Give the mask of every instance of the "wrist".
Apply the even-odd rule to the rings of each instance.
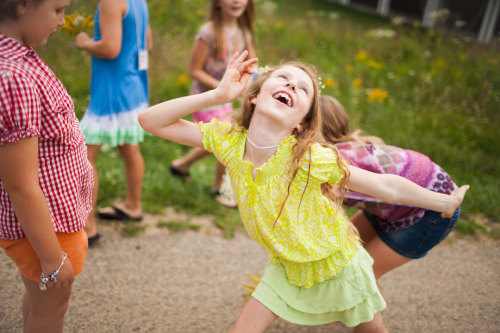
[[[456,201],[454,197],[450,195],[445,194],[441,194],[441,196],[442,200],[438,200],[435,202],[439,203],[439,209],[436,209],[437,211],[446,212],[452,211],[456,205]]]
[[[214,105],[223,104],[229,103],[234,101],[236,97],[232,97],[230,92],[226,91],[223,89],[219,89],[219,87],[216,87],[218,88],[212,90],[214,95]]]
[[[47,276],[44,274],[43,269],[40,278],[41,282],[39,285],[40,290],[45,291],[47,288],[46,284],[51,281],[55,282],[57,281],[57,277],[59,273],[67,258],[67,253],[63,252],[61,261],[58,267],[51,274],[47,274]]]
[[[227,97],[226,99],[216,87],[215,89],[214,89],[207,91],[207,100],[210,106],[214,105],[223,104],[228,102],[230,101],[226,101]]]
[[[57,255],[50,258],[45,258],[40,260],[41,264],[42,272],[49,273],[57,269],[57,268],[63,260],[64,258],[64,252],[60,251]]]

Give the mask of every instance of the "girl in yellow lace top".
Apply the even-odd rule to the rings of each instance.
[[[243,309],[231,332],[263,332],[278,316],[293,323],[311,325],[339,321],[354,327],[354,332],[373,331],[385,332],[380,313],[386,305],[377,287],[372,268],[372,259],[360,245],[356,231],[344,214],[340,205],[344,187],[377,197],[383,201],[396,202],[441,211],[450,216],[462,201],[468,187],[464,186],[451,196],[429,191],[398,176],[375,174],[344,164],[334,147],[326,144],[319,133],[318,86],[315,74],[308,66],[296,63],[285,64],[267,72],[251,85],[244,97],[244,104],[233,125],[216,120],[203,124],[192,123],[181,118],[201,108],[234,100],[242,93],[252,73],[251,68],[258,59],[245,60],[247,51],[233,56],[218,87],[205,93],[178,98],[153,106],[140,114],[139,120],[144,129],[153,134],[181,144],[202,147],[211,152],[227,167],[243,221],[249,235],[267,250],[271,259],[261,280],[250,300]]]

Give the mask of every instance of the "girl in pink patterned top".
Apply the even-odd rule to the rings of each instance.
[[[70,4],[70,0],[38,0],[16,1],[0,1],[0,245],[19,268],[26,291],[22,303],[24,332],[62,332],[64,315],[67,309],[74,277],[82,271],[87,249],[87,238],[83,229],[90,211],[93,185],[91,165],[88,160],[85,140],[74,112],[73,102],[63,85],[32,48],[44,45],[51,34],[64,24],[64,10]]]
[[[255,57],[255,51],[253,39],[253,28],[255,5],[253,0],[211,0],[209,21],[202,26],[196,36],[192,50],[189,71],[191,76],[194,80],[190,90],[191,95],[200,93],[216,88],[226,69],[228,61],[235,52],[248,51],[251,58]],[[181,158],[173,161],[169,168],[171,173],[175,176],[179,176],[185,179],[189,177],[189,169],[192,164],[210,154],[202,148],[193,148],[190,152]],[[212,118],[231,122],[232,103],[226,103],[197,111],[192,114],[195,122],[209,123]],[[217,160],[214,179],[211,192],[215,195],[218,201],[229,207],[236,207],[236,202],[220,195],[225,167]]]
[[[452,230],[458,221],[460,214],[460,206],[451,218],[442,218],[440,213],[419,208],[383,202],[367,195],[350,191],[346,194],[344,203],[348,206],[352,206],[362,209],[352,217],[351,221],[356,225],[367,250],[374,259],[374,271],[377,279],[389,271],[398,267],[414,259],[424,257],[427,252],[443,240]],[[459,188],[445,171],[428,157],[418,152],[393,146],[387,145],[378,137],[362,135],[360,129],[350,133],[349,126],[349,119],[341,104],[331,96],[320,96],[320,107],[322,119],[322,133],[326,140],[334,144],[343,158],[352,165],[373,172],[383,174],[395,174],[408,179],[432,191],[448,194]]]

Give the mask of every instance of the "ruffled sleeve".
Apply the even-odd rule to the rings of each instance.
[[[214,37],[212,25],[210,22],[208,22],[200,27],[195,37],[195,40],[200,40],[204,42],[209,48],[211,50],[215,49],[214,48]]]
[[[39,92],[35,85],[28,79],[8,71],[2,71],[0,74],[0,145],[7,143],[14,143],[23,138],[40,135],[41,113],[41,106]]]
[[[202,134],[202,142],[204,149],[211,153],[223,164],[227,166],[233,160],[234,160],[236,145],[238,138],[241,134],[236,131],[230,131],[231,127],[231,124],[225,121],[220,121],[214,118],[208,123],[199,122],[199,124]]]
[[[334,185],[340,182],[344,174],[343,170],[339,166],[337,162],[337,154],[331,149],[314,143],[311,147],[311,156],[307,152],[300,167],[303,174],[309,174],[309,162],[311,161],[310,172],[310,176],[316,183],[328,183]]]

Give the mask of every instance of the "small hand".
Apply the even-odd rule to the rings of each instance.
[[[465,185],[450,193],[450,195],[455,201],[453,205],[451,206],[449,210],[443,212],[442,215],[443,218],[448,218],[452,217],[455,211],[462,203],[464,199],[465,193],[469,190],[470,186],[469,185]]]
[[[258,62],[258,58],[254,58],[244,61],[249,52],[245,50],[240,54],[237,52],[232,56],[229,62],[224,75],[216,89],[216,93],[219,99],[223,102],[230,102],[237,98],[243,91],[253,72],[251,67]]]
[[[57,276],[55,281],[50,281],[46,283],[47,289],[58,288],[63,288],[69,286],[73,283],[74,279],[74,270],[70,261],[67,257]],[[48,277],[55,272],[54,271],[59,266],[49,269],[44,269],[44,277]]]
[[[85,49],[85,45],[90,41],[92,40],[87,33],[83,32],[79,32],[75,38],[75,44],[78,48],[83,49]]]

